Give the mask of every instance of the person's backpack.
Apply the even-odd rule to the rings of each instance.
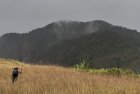
[[[12,75],[15,79],[18,75],[18,70],[16,70],[14,69],[12,73]]]

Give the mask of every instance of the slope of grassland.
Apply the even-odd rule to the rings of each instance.
[[[17,64],[17,61],[5,60],[0,60],[0,94],[140,94],[140,77],[122,76],[120,77],[108,75],[102,75],[92,74],[81,72],[75,71],[71,69],[55,66],[51,66],[31,65],[21,64],[18,62]],[[14,66],[19,66],[17,67],[22,68],[22,73],[19,77],[17,82],[14,84],[12,84],[10,76],[11,75],[11,71]]]

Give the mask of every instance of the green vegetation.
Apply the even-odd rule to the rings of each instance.
[[[123,68],[113,68],[103,69],[105,68],[100,69],[96,69],[90,66],[90,63],[85,60],[84,60],[79,64],[74,65],[74,69],[80,71],[92,73],[99,74],[103,74],[116,75],[120,76],[121,75],[135,75],[137,74],[133,71],[129,69]]]

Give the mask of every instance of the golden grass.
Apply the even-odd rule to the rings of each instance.
[[[49,66],[29,65],[23,64],[25,65],[18,65],[21,69],[22,67],[22,73],[19,77],[17,82],[13,85],[11,81],[10,74],[11,76],[11,71],[14,66],[17,66],[17,64],[11,64],[9,63],[11,67],[8,67],[4,65],[8,63],[6,63],[4,64],[5,61],[4,60],[2,64],[0,60],[0,94],[140,94],[140,78],[138,77],[133,77],[123,76],[118,78],[118,77],[106,75],[99,75],[86,73],[80,72],[75,71],[71,69],[61,68],[63,67]]]

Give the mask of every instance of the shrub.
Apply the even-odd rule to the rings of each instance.
[[[89,72],[90,73],[103,74],[115,75],[119,75],[117,76],[122,75],[131,75],[135,74],[135,72],[129,69],[123,68],[113,68],[103,69],[105,68],[99,69],[95,69],[92,67],[90,67],[90,63],[89,63],[85,60],[84,60],[79,64],[74,65],[74,69],[80,71]]]

